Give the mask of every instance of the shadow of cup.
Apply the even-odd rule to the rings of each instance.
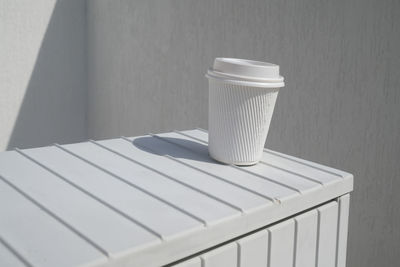
[[[200,143],[184,139],[168,137],[162,137],[146,136],[135,138],[131,143],[138,148],[146,152],[162,156],[166,156],[177,159],[186,159],[211,163],[218,163],[210,157],[208,153],[208,146]]]

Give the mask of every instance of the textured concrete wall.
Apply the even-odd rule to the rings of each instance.
[[[348,0],[326,1],[299,0],[293,1],[268,0],[246,1],[156,1],[152,0],[134,1],[126,0],[114,1],[88,0],[88,52],[89,102],[88,117],[90,137],[100,138],[188,128],[199,127],[207,128],[207,82],[203,75],[215,56],[236,57],[270,61],[281,65],[281,70],[286,79],[286,87],[280,92],[267,143],[268,147],[355,173],[355,190],[352,196],[348,266],[398,266],[399,259],[400,234],[398,225],[400,221],[400,171],[398,162],[400,154],[400,2],[396,0]]]
[[[69,142],[81,140],[86,137],[86,98],[87,92],[85,58],[86,41],[85,34],[85,2],[77,0],[63,0],[59,1],[51,0],[32,1],[26,0],[0,0],[0,151],[16,147],[29,147],[45,145],[55,142]]]

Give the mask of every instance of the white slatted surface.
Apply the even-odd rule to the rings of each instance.
[[[342,256],[345,256],[346,245],[344,240],[337,230],[348,225],[346,219],[340,220],[341,214],[348,212],[348,194],[336,201],[332,201],[300,215],[288,219],[239,239],[183,262],[172,266],[192,266],[188,263],[194,263],[198,264],[201,260],[205,267],[277,267],[314,267],[343,266]]]
[[[66,145],[61,145],[0,153],[0,266],[158,266],[168,264],[287,217],[352,191],[353,181],[350,174],[266,149],[261,163],[251,167],[238,167],[219,164],[209,158],[207,150],[207,134],[202,129],[131,138],[123,138]],[[302,231],[310,224],[319,222],[319,244],[316,260],[322,263],[325,256],[334,246],[337,252],[333,256],[339,266],[344,266],[347,235],[347,225],[338,226],[328,224],[334,216],[329,209],[319,211],[318,221],[301,217],[290,223],[290,233]],[[272,228],[258,235],[250,237],[226,248],[242,266],[259,263],[282,261],[273,247],[258,246],[268,238],[270,243],[279,242],[280,228]],[[312,262],[308,255],[314,252],[315,243],[300,245],[304,238],[300,233],[296,242],[287,249],[304,250],[303,257],[295,256],[289,260],[299,262]],[[210,266],[221,260],[217,254],[211,252],[207,255],[182,266]],[[339,212],[336,222],[347,222],[348,212]],[[265,249],[271,250],[271,258],[255,256]],[[320,234],[323,229],[334,230],[338,234]],[[328,242],[334,238],[340,241],[333,245]],[[343,205],[348,205],[348,199],[342,199]]]
[[[13,266],[17,267],[32,266],[19,256],[17,252],[16,252],[10,247],[6,244],[4,240],[0,239],[0,266]]]

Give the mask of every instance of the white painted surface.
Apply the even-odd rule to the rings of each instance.
[[[337,214],[337,209],[341,201],[345,202],[349,199],[349,195],[345,195],[328,203],[301,214],[278,223],[274,225],[255,232],[198,256],[182,263],[183,264],[195,261],[197,259],[204,259],[206,255],[213,255],[217,263],[211,266],[244,267],[283,267],[287,266],[294,267],[310,267],[341,266],[337,264],[346,253],[346,244],[342,243],[339,246],[339,253],[336,253],[336,240],[332,239],[330,244],[327,243],[327,236],[332,237],[340,234],[340,228],[346,228],[348,221],[332,220],[332,215]],[[348,212],[348,206],[343,205],[342,212]],[[233,249],[237,244],[237,252],[233,254]],[[317,265],[316,261],[320,256],[325,258],[320,259]],[[318,219],[319,216],[325,217],[322,220]],[[338,227],[330,227],[327,225],[333,225]],[[321,235],[324,240],[320,242]]]
[[[269,240],[268,265],[271,267],[292,267],[293,263],[295,240],[295,227],[293,219],[283,222],[269,228],[268,229],[269,234],[270,238]]]
[[[339,207],[339,212],[338,217],[339,215],[338,221],[339,219],[338,228],[338,237],[337,258],[337,262],[336,267],[345,267],[346,265],[347,248],[348,226],[349,214],[350,206],[349,208],[350,202],[350,195],[345,195],[340,198],[338,203]]]
[[[83,263],[89,263],[94,262],[101,263],[105,263],[107,258],[104,254],[84,240],[75,233],[71,231],[53,217],[49,215],[36,205],[26,198],[2,180],[0,182],[0,195],[2,199],[0,202],[0,208],[2,216],[0,216],[0,228],[2,238],[15,250],[30,263],[35,266],[77,266]]]
[[[201,265],[201,261],[199,257],[196,257],[196,258],[182,262],[182,263],[174,265],[174,267],[202,267]]]
[[[240,216],[240,211],[213,199],[199,192],[165,177],[164,175],[147,168],[158,165],[155,160],[151,166],[144,167],[91,143],[84,144],[66,145],[65,148],[71,151],[97,165],[105,168],[110,172],[116,175],[128,183],[133,184],[152,195],[157,196],[171,205],[184,211],[199,222],[206,224],[212,224],[220,220],[227,218]],[[133,147],[133,145],[125,141],[126,146]],[[143,155],[148,152],[141,151]],[[140,157],[140,154],[135,156]]]
[[[229,203],[241,211],[247,211],[257,205],[268,205],[272,202],[260,196],[245,191],[241,188],[210,176],[200,172],[195,172],[188,166],[182,164],[169,157],[165,157],[151,153],[144,153],[140,148],[131,146],[126,146],[126,140],[120,139],[114,139],[97,142],[107,148],[131,159],[133,159],[140,163],[150,166],[157,171],[164,174],[178,182],[195,189],[205,194],[210,194],[214,196],[225,203]],[[152,146],[152,151],[156,152],[159,151],[157,146]],[[157,161],[157,165],[153,164]]]
[[[316,255],[317,249],[317,242],[318,220],[318,215],[317,210],[313,210],[305,213],[295,217],[294,219],[295,223],[295,230],[296,234],[295,247],[296,250],[294,263],[294,267],[315,266]]]
[[[2,242],[6,242],[5,241],[1,239],[0,242],[0,266],[5,266],[22,267],[26,267],[23,260],[19,258],[20,257],[14,254],[16,252],[11,251],[8,246],[7,246]]]
[[[218,267],[222,266],[231,267],[237,267],[237,244],[235,243],[231,243],[215,249],[214,249],[200,256],[202,262],[202,266],[207,267]]]
[[[65,264],[76,265],[101,260],[96,266],[158,266],[171,263],[293,215],[352,191],[353,181],[352,175],[329,169],[332,182],[325,184],[314,182],[307,188],[301,188],[296,180],[307,180],[305,176],[311,175],[314,167],[304,161],[304,175],[295,176],[296,169],[282,167],[280,175],[286,174],[292,178],[283,177],[284,183],[278,183],[276,177],[267,178],[261,168],[257,174],[250,169],[220,164],[212,160],[204,153],[206,146],[201,142],[187,136],[200,134],[199,130],[179,133],[172,133],[132,138],[124,138],[5,152],[0,154],[0,183],[5,191],[0,196],[0,213],[8,215],[0,218],[0,237],[8,242],[9,246],[4,253],[14,251],[28,262],[40,266],[57,265],[56,261],[68,258]],[[247,262],[258,259],[262,262],[267,259],[260,254],[265,249],[266,233],[259,236],[255,235],[228,246],[229,256],[212,250],[202,258],[205,265],[215,266],[226,261],[237,264],[237,247],[242,249],[240,261]],[[270,227],[269,232],[269,246],[271,266],[293,262],[295,223],[293,219]],[[331,208],[321,209],[320,244],[326,244],[318,250],[321,255],[328,255],[332,248],[327,242],[336,237],[336,229],[331,227]],[[268,190],[256,190],[252,181],[267,182],[276,186]],[[292,251],[292,257],[284,257],[279,247],[282,242],[289,244],[284,251]],[[58,241],[55,245],[48,239],[55,235]],[[29,238],[29,242],[21,238],[22,233]],[[337,206],[335,219],[333,223],[338,223]],[[342,237],[346,228],[340,228]],[[74,249],[81,249],[75,256]]]
[[[16,187],[29,196],[43,207],[53,213],[58,215],[67,224],[74,228],[77,232],[82,233],[93,242],[111,254],[121,252],[129,249],[134,246],[140,245],[144,242],[149,242],[157,240],[158,238],[120,215],[113,210],[107,208],[97,201],[66,182],[27,158],[15,152],[0,154],[0,163],[1,175],[0,179],[6,179]],[[91,176],[98,178],[91,173],[87,172],[86,177]],[[96,183],[101,186],[101,181],[98,179]],[[46,165],[46,160],[41,162]],[[73,165],[68,164],[73,169]],[[29,151],[25,151],[30,155]],[[18,168],[14,168],[17,164]],[[131,236],[135,236],[134,240]],[[81,178],[85,179],[83,175]],[[40,152],[46,152],[46,150]]]
[[[238,247],[238,262],[239,267],[244,267],[248,266],[255,267],[266,267],[268,263],[268,248],[269,234],[267,230],[263,230],[256,233],[240,239],[237,241]]]
[[[47,148],[24,150],[26,154],[43,164],[53,171],[57,173],[82,191],[90,193],[94,198],[103,200],[106,204],[111,206],[117,211],[125,215],[130,219],[142,223],[165,238],[178,232],[202,226],[202,224],[194,219],[184,215],[172,207],[156,199],[142,191],[125,183],[91,165],[56,147],[45,147]],[[142,242],[138,236],[136,242]],[[157,218],[160,216],[164,219],[161,221]],[[142,203],[146,203],[146,208],[144,208]],[[125,238],[130,238],[129,235],[125,235]],[[84,143],[82,148],[86,149]],[[64,162],[68,162],[67,166]],[[86,145],[91,146],[91,144]]]
[[[13,148],[17,146],[22,148],[46,145],[56,142],[62,143],[79,141],[86,138],[86,107],[87,103],[86,64],[86,35],[85,1],[75,0],[62,1],[50,0],[33,1],[25,0],[1,0],[0,6],[0,151]]]
[[[319,222],[318,227],[318,239],[317,262],[317,267],[335,267],[336,263],[337,233],[338,219],[338,206],[337,202],[332,202],[318,209],[318,218]]]

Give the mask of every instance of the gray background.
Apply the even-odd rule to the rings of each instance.
[[[36,100],[34,88],[47,88],[48,78],[47,70],[60,74],[68,66],[70,76],[65,79],[61,76],[43,92],[42,97],[49,100],[48,95],[61,96],[60,106],[47,103],[41,110],[68,122],[62,125],[56,120],[46,120],[46,137],[35,143],[36,128],[20,118],[42,118],[42,114],[23,102],[14,128],[10,137],[12,146],[33,146],[56,140],[60,142],[87,138],[105,138],[123,135],[132,136],[146,133],[198,127],[207,128],[207,82],[203,75],[216,56],[236,57],[268,61],[279,64],[287,86],[280,91],[266,146],[270,148],[351,172],[355,175],[355,189],[352,195],[349,236],[348,266],[399,266],[400,225],[400,168],[398,163],[400,152],[400,0],[354,0],[318,1],[305,0],[287,1],[278,0],[236,1],[152,1],[117,1],[89,0],[79,8],[85,12],[66,9],[69,5],[78,8],[79,3],[62,1],[56,4],[39,54],[45,55],[54,49],[71,52],[53,63],[53,56],[39,57],[49,63],[36,64],[32,77],[38,77],[34,87],[29,87],[25,94]],[[64,99],[64,87],[80,94]],[[0,85],[2,91],[13,87],[3,81]],[[67,103],[72,107],[67,113],[62,108]],[[79,16],[70,20],[65,12]],[[59,32],[70,30],[69,38]],[[75,21],[83,22],[81,26],[74,25]],[[78,84],[66,86],[72,80]],[[75,130],[60,130],[67,126]],[[7,68],[11,61],[1,65]],[[1,0],[1,4],[13,1]]]

